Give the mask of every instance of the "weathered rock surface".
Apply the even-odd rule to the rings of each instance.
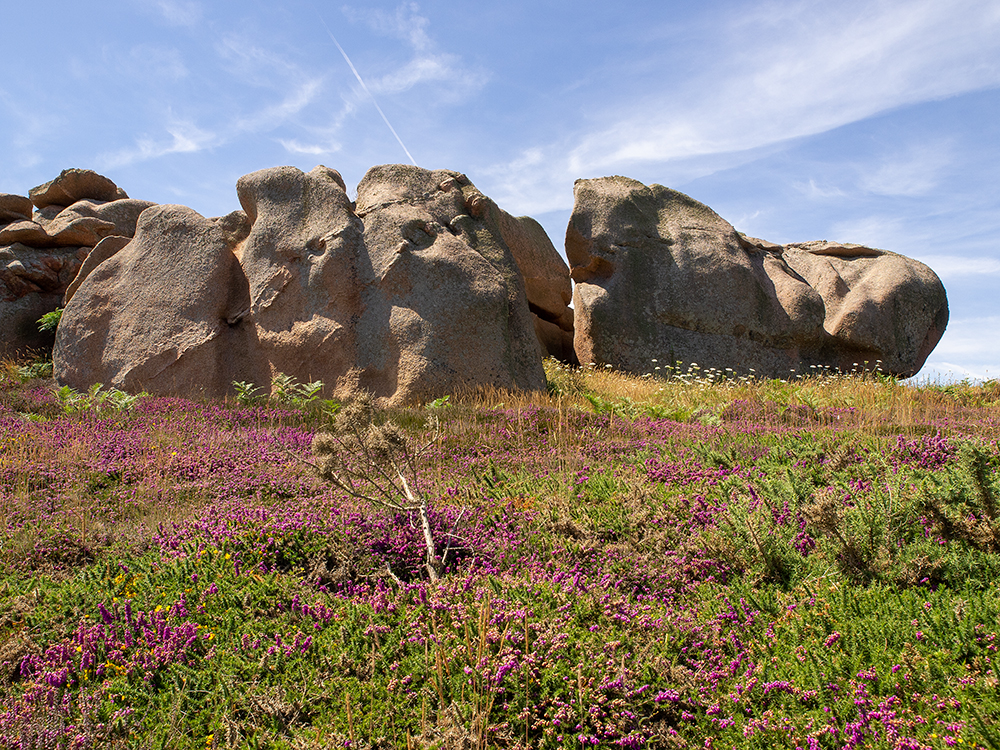
[[[57,308],[61,303],[64,290],[76,274],[86,254],[87,248],[62,248],[55,250],[35,248],[17,243],[0,247],[0,354],[7,356],[25,354],[32,351],[42,352],[52,346],[53,337],[51,333],[39,332],[37,320],[43,315]]]
[[[581,362],[612,365],[637,374],[653,370],[653,360],[779,377],[807,371],[811,366],[847,369],[880,361],[883,370],[903,377],[915,374],[942,335],[948,316],[944,287],[929,268],[909,258],[858,246],[811,243],[784,247],[741,236],[710,208],[680,193],[658,185],[647,186],[622,176],[576,181],[574,209],[567,232],[567,252],[575,282],[576,352]]]
[[[524,279],[526,292],[536,333],[545,355],[552,356],[569,363],[577,363],[573,344],[574,328],[573,309],[569,306],[572,300],[572,285],[569,268],[539,223],[530,217],[514,217],[501,210],[501,230],[504,241],[511,250]]]
[[[145,209],[157,205],[150,201],[125,198],[107,202],[103,202],[93,199],[81,199],[58,213],[47,228],[48,234],[55,234],[63,224],[70,226],[89,219],[111,226],[106,230],[102,228],[94,236],[101,235],[98,240],[106,236],[114,235],[131,237],[135,234],[138,218]],[[109,234],[102,234],[105,230]]]
[[[221,227],[187,207],[166,205],[149,209],[140,216],[135,238],[94,268],[81,283],[66,306],[59,326],[53,357],[58,382],[82,390],[97,382],[132,392],[144,390],[163,394],[214,395],[227,392],[233,380],[263,380],[268,376],[259,354],[255,327],[239,314],[249,307],[249,285]]]
[[[329,395],[343,396],[364,388],[389,403],[422,400],[485,385],[522,390],[544,388],[543,354],[646,374],[656,361],[781,377],[816,366],[850,370],[866,364],[900,376],[914,375],[940,338],[949,319],[944,289],[932,271],[914,260],[872,248],[823,242],[782,245],[743,236],[711,209],[676,191],[619,177],[579,181],[565,243],[572,273],[535,220],[507,215],[459,172],[385,164],[368,170],[352,203],[339,172],[320,166],[306,174],[292,166],[267,169],[243,176],[236,186],[242,210],[209,220],[189,209],[118,198],[99,175],[74,170],[31,192],[36,211],[20,196],[0,196],[0,239],[10,246],[0,251],[0,314],[31,323],[66,298],[54,354],[57,381],[82,389],[97,381],[132,391],[223,397],[238,379],[266,387],[280,371],[302,382],[323,380]]]
[[[0,229],[0,246],[17,243],[24,244],[34,247],[55,247],[58,243],[45,230],[42,226],[32,220],[22,220],[10,223]]]
[[[320,166],[307,174],[290,166],[264,170],[240,178],[237,189],[243,211],[210,220],[182,207],[153,207],[142,213],[135,239],[123,245],[116,236],[104,239],[94,252],[100,262],[84,270],[78,287],[72,290],[59,327],[54,355],[56,380],[80,389],[98,381],[133,391],[220,396],[230,392],[233,379],[267,385],[278,371],[304,382],[322,379],[329,393],[344,395],[363,388],[390,402],[425,399],[483,385],[527,389],[545,388],[541,354],[520,272],[501,231],[501,210],[459,173],[390,165],[371,169],[359,186],[356,210],[337,171]]]
[[[500,209],[462,174],[446,170],[432,171],[405,165],[385,165],[370,169],[358,186],[357,215],[363,220],[367,262],[358,269],[363,286],[364,312],[358,326],[358,364],[363,373],[360,385],[380,395],[398,394],[391,398],[431,398],[466,388],[487,385],[513,389],[539,390],[545,387],[540,348],[535,335],[522,277],[510,248],[503,241]]]
[[[250,229],[239,254],[249,283],[249,300],[247,312],[258,332],[262,356],[272,365],[273,373],[282,372],[304,382],[322,380],[329,385],[339,384],[356,363],[355,333],[361,310],[357,265],[364,255],[363,228],[355,215],[339,173],[321,166],[306,174],[294,167],[279,167],[259,171],[239,178],[237,192]]]
[[[53,205],[66,207],[82,199],[93,199],[101,201],[111,201],[128,198],[127,194],[115,185],[113,181],[91,170],[73,168],[63,170],[57,178],[34,188],[29,191],[30,200],[36,208],[40,209]]]
[[[902,376],[915,375],[944,334],[949,315],[945,290],[935,273],[922,263],[898,254],[857,245],[845,245],[819,241],[786,245],[782,255],[787,264],[822,295],[826,308],[824,331],[836,345],[826,352],[827,361],[835,360],[835,367],[848,372],[857,363],[876,357],[884,371]]]
[[[84,279],[101,263],[114,255],[131,241],[131,237],[121,236],[109,236],[101,240],[87,255],[77,273],[66,289],[63,299],[63,306],[68,303]]]
[[[21,355],[31,350],[45,350],[53,345],[52,333],[38,333],[37,319],[60,306],[69,286],[93,247],[106,238],[118,236],[129,238],[134,234],[139,214],[154,203],[130,199],[110,180],[90,170],[63,170],[58,178],[30,191],[32,198],[7,194],[0,195],[0,322],[0,356]],[[33,212],[33,199],[38,209]],[[95,267],[95,259],[88,266]]]
[[[30,220],[32,215],[33,207],[30,200],[26,197],[13,194],[0,194],[0,225],[5,223]]]

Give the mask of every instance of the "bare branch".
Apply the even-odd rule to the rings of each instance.
[[[436,417],[430,418],[434,430],[431,439],[414,451],[408,438],[397,426],[389,421],[377,426],[373,422],[372,398],[363,395],[355,404],[350,405],[337,416],[333,431],[317,434],[313,442],[313,452],[322,459],[315,463],[298,456],[286,449],[286,453],[299,462],[308,465],[321,477],[350,496],[393,511],[406,514],[411,527],[415,528],[414,515],[418,518],[424,542],[425,559],[424,566],[430,579],[436,581],[442,575],[451,547],[450,541],[440,559],[436,554],[437,546],[431,522],[427,497],[417,490],[419,460],[437,441],[440,435],[440,424]],[[387,564],[387,571],[394,580],[400,581]],[[458,539],[454,534],[444,532],[444,537]],[[454,524],[460,521],[465,512],[464,507]]]

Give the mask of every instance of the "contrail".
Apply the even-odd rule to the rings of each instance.
[[[414,166],[418,165],[396,131],[391,124],[375,98],[363,80],[358,71],[322,17],[321,21],[326,29],[330,37],[340,52],[347,63],[363,89],[368,95],[387,126]]]

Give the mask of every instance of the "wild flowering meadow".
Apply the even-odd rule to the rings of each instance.
[[[388,440],[426,447],[416,458],[412,490],[424,499],[437,571],[433,576],[419,514],[355,497],[315,473],[314,436],[336,424],[336,406],[303,387],[300,398],[251,398],[245,386],[231,403],[58,391],[35,371],[7,363],[0,389],[0,748],[273,748],[1000,748],[1000,388],[997,384],[908,387],[881,376],[810,376],[794,381],[753,381],[700,372],[636,378],[548,363],[549,394],[478,393],[369,416],[400,426]],[[386,472],[380,454],[342,456],[342,471]]]

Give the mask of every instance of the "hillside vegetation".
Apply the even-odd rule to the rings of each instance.
[[[0,386],[0,747],[23,748],[732,748],[1000,748],[1000,446],[1000,383],[909,386],[875,375],[752,381],[693,371],[634,378],[594,368],[573,370],[549,361],[547,394],[476,392],[389,411],[320,400],[317,387],[279,379],[270,399],[240,383],[239,398],[223,403],[122,394],[97,387],[85,395],[56,389],[40,367],[6,363]]]

